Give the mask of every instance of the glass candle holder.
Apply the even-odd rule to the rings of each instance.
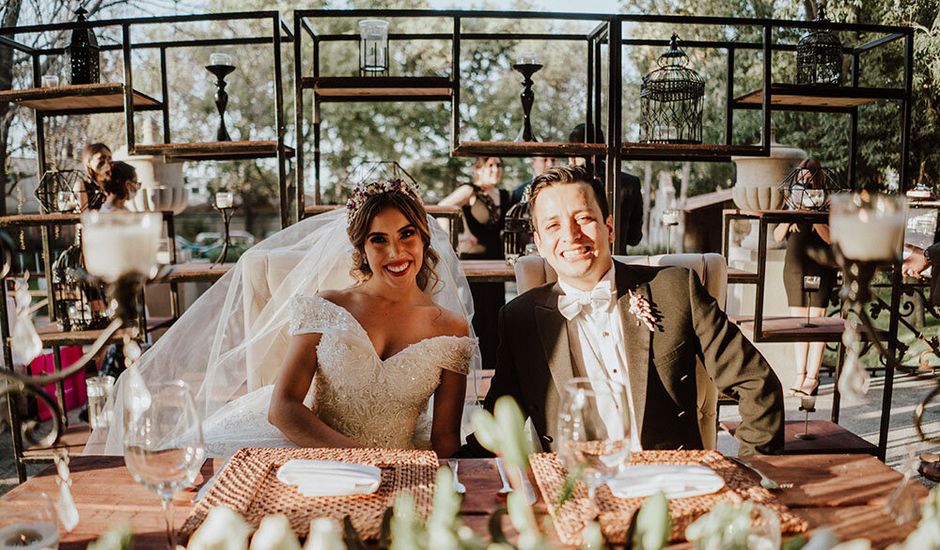
[[[230,55],[226,53],[217,53],[219,52],[210,54],[209,65],[217,65],[232,66],[232,59]]]
[[[367,74],[385,73],[388,69],[388,32],[389,22],[382,20],[371,19],[359,21],[360,41],[360,69],[362,73]]]
[[[231,208],[234,203],[234,197],[233,193],[229,192],[218,192],[215,196],[215,203],[217,208]]]
[[[14,495],[7,495],[0,499],[0,549],[33,550],[58,549],[59,544],[58,519],[51,499],[44,493],[25,492]]]
[[[525,64],[536,65],[540,63],[538,56],[534,51],[523,51],[518,54],[516,63],[522,65],[520,64]]]
[[[89,273],[109,283],[113,283],[123,276],[135,274],[145,277],[152,277],[157,267],[156,258],[162,231],[162,216],[158,213],[146,213],[85,211],[82,215],[83,239],[86,268]]]
[[[906,201],[900,196],[863,192],[856,193],[839,193],[832,196],[829,220],[832,245],[838,245],[841,255],[848,260],[864,262],[885,262],[897,260],[901,257],[906,219]]]

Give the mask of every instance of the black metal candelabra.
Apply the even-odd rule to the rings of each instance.
[[[537,63],[518,63],[513,65],[514,69],[523,75],[523,79],[521,83],[523,87],[520,97],[522,103],[524,119],[523,122],[523,128],[517,141],[527,142],[538,141],[533,134],[530,116],[532,106],[534,102],[534,94],[532,90],[533,80],[531,79],[532,75],[541,69],[544,65]]]
[[[227,107],[228,99],[228,95],[225,90],[226,86],[225,77],[237,68],[231,65],[215,64],[204,67],[217,78],[217,91],[215,95],[215,102],[220,118],[219,127],[217,133],[217,141],[231,141],[225,122],[225,111]]]
[[[216,204],[212,205],[213,209],[219,213],[223,221],[224,233],[223,247],[219,255],[213,263],[212,267],[219,264],[224,263],[227,253],[231,243],[230,232],[230,224],[233,214],[238,207],[233,203],[231,206],[221,207]]]

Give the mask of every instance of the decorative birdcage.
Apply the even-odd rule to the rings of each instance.
[[[76,170],[59,170],[51,166],[41,177],[34,194],[46,213],[79,211],[80,202],[76,192],[76,184],[82,175]]]
[[[831,32],[825,28],[815,29],[801,37],[797,47],[797,83],[808,85],[826,85],[839,86],[842,82],[842,45],[840,40]],[[825,6],[820,6],[816,22],[825,23],[832,23],[825,15]]]
[[[699,73],[687,67],[690,59],[679,46],[679,36],[673,33],[669,47],[657,60],[658,68],[645,75],[641,88],[641,116],[640,141],[647,143],[684,143],[693,144],[702,142],[702,118],[704,99],[705,81]]]
[[[94,32],[87,24],[85,16],[89,12],[80,6],[75,12],[78,17],[79,26],[72,31],[70,44],[68,48],[71,70],[71,84],[93,84],[99,82],[99,55],[100,49]]]
[[[533,231],[529,198],[530,186],[527,186],[519,203],[509,208],[505,216],[504,225],[502,234],[504,249],[504,258],[511,264],[520,256],[526,254],[526,246],[533,242],[532,235]]]
[[[778,187],[788,208],[796,210],[828,211],[831,195],[849,189],[842,183],[843,178],[830,169],[819,167],[814,168],[798,166],[792,169]]]
[[[63,251],[52,264],[52,275],[53,295],[55,300],[57,321],[60,331],[77,331],[104,328],[109,322],[104,289],[90,281],[85,269],[81,238],[80,226],[78,227],[74,243]]]

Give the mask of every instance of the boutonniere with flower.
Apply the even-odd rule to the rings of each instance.
[[[641,322],[652,332],[654,332],[659,323],[658,317],[649,301],[646,297],[629,289],[628,293],[629,297],[629,312],[636,317],[637,327]]]

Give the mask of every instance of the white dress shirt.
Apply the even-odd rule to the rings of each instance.
[[[617,303],[617,293],[613,265],[599,282],[593,291],[584,292],[564,283],[559,278],[558,284],[566,296],[586,295],[599,292],[598,287],[609,287],[611,295],[609,303],[606,308],[599,308],[590,303],[583,305],[579,313],[566,321],[571,357],[576,369],[590,379],[612,380],[623,384],[626,389],[630,418],[630,430],[631,450],[641,450],[640,436],[631,392],[621,313]]]

